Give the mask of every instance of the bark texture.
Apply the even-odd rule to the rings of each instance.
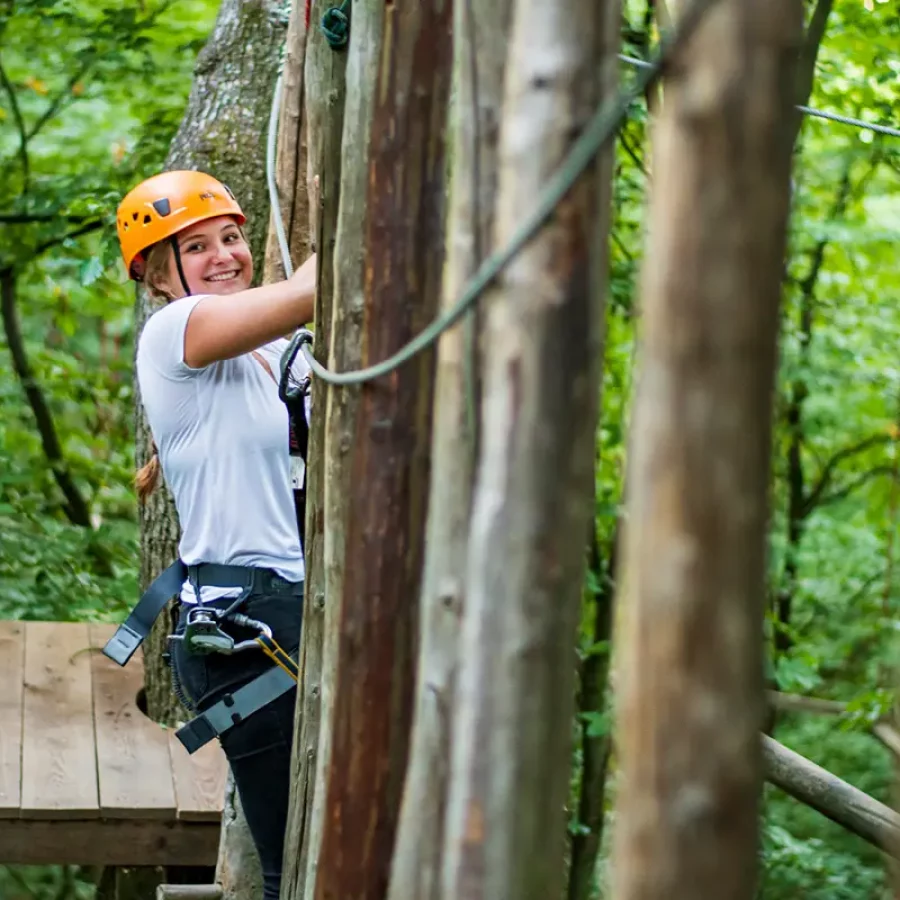
[[[287,900],[301,900],[305,894],[315,790],[320,718],[325,591],[324,544],[325,540],[324,481],[326,458],[325,432],[327,391],[325,383],[314,379],[308,456],[306,506],[306,588],[301,649],[301,668],[292,767],[291,806],[286,837],[282,895]],[[335,258],[335,237],[339,199],[346,54],[332,51],[319,28],[312,28],[306,40],[303,115],[303,131],[308,134],[308,169],[296,171],[294,191],[318,198],[318,206],[311,209],[307,226],[311,243],[318,249],[314,355],[319,359],[327,359],[333,307]],[[329,3],[325,0],[314,0],[311,6],[311,22],[318,22]],[[293,16],[299,21],[304,13],[303,5],[296,5]],[[313,178],[319,177],[319,191],[312,190]]]
[[[386,377],[357,388],[329,392],[326,556],[327,600],[320,773],[314,806],[324,810],[316,877],[307,882],[317,900],[385,898],[406,764],[413,689],[419,583],[427,499],[430,415],[434,354],[429,350]],[[414,4],[385,4],[380,0],[359,0],[354,4],[348,61],[340,211],[338,220],[336,286],[331,359],[339,369],[381,361],[395,352],[432,320],[438,307],[443,253],[444,135],[451,66],[451,6],[449,0],[427,0]]]
[[[802,36],[802,4],[797,0],[720,0],[710,11],[673,65],[655,130],[654,175],[648,224],[649,240],[642,280],[643,338],[638,386],[630,440],[628,509],[623,558],[621,657],[617,666],[619,715],[617,755],[621,762],[613,858],[613,895],[619,900],[735,900],[755,897],[761,769],[759,730],[763,720],[762,625],[772,406],[789,187],[795,63]]]
[[[453,708],[453,741],[443,878],[443,897],[524,900],[562,896],[571,724],[574,704],[575,638],[585,563],[585,538],[593,512],[592,477],[602,344],[611,157],[606,151],[579,180],[546,225],[509,266],[485,301],[481,450],[474,497],[467,567],[467,603],[461,633],[459,670]],[[532,210],[538,194],[558,168],[604,94],[614,85],[619,12],[615,2],[515,0],[512,7],[500,141],[500,169],[493,243],[503,247]]]
[[[465,607],[465,570],[476,446],[478,362],[471,337],[476,331],[477,311],[472,311],[466,320],[444,334],[438,345],[427,530],[422,592],[416,702],[410,756],[390,885],[390,900],[439,900],[446,798],[452,735],[450,719],[458,658],[458,634]],[[494,209],[498,172],[497,153],[505,55],[511,0],[460,0],[454,6],[454,107],[451,122],[452,168],[447,227],[447,257],[441,301],[442,310],[454,305],[480,262],[492,250]]]
[[[334,217],[333,232],[325,226],[330,220],[323,213],[321,233],[324,242],[332,232],[335,242],[332,267],[319,266],[323,277],[333,276],[333,295],[327,359],[330,370],[345,371],[359,367],[362,361],[362,330],[365,285],[363,263],[370,126],[380,53],[383,5],[373,0],[355,3],[345,70],[346,97],[340,147],[341,169],[322,172],[322,203]],[[310,900],[315,896],[321,846],[326,820],[326,792],[332,743],[332,719],[335,699],[338,661],[338,645],[344,585],[346,537],[351,492],[350,453],[354,439],[354,423],[361,391],[357,387],[321,389],[314,387],[313,403],[325,398],[323,487],[324,537],[323,543],[324,607],[321,642],[320,721],[312,793],[312,809],[307,815],[301,850],[307,866],[290,897]],[[337,190],[332,204],[325,200],[329,185],[334,184],[332,172],[338,175]],[[314,42],[310,42],[310,91],[314,84],[312,72]],[[316,104],[309,98],[310,113]]]

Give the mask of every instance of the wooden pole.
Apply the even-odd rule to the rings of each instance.
[[[422,591],[416,705],[409,763],[390,885],[390,900],[438,900],[440,891],[446,799],[452,737],[450,718],[458,658],[459,627],[466,604],[465,573],[479,414],[479,363],[475,340],[481,316],[476,309],[462,322],[444,334],[439,343],[434,404],[435,422],[431,445],[432,467]],[[445,309],[457,303],[464,286],[493,245],[492,228],[497,181],[497,144],[511,0],[463,0],[454,4],[454,108],[451,117],[452,165],[447,230],[447,258],[440,306]]]
[[[484,333],[480,335],[483,377],[480,448],[468,547],[466,597],[459,648],[460,663],[452,707],[453,735],[442,882],[444,899],[544,900],[562,895],[565,853],[565,813],[571,757],[571,724],[574,704],[575,636],[586,557],[585,537],[594,511],[592,478],[602,356],[611,156],[606,152],[583,174],[546,224],[502,274],[484,300]],[[500,127],[499,174],[493,239],[496,247],[505,246],[526,217],[605,93],[615,85],[619,5],[595,0],[513,0]]]
[[[327,584],[320,770],[322,781],[317,784],[313,826],[321,829],[315,876],[307,879],[306,896],[379,900],[386,896],[406,764],[415,671],[417,611],[427,497],[434,352],[429,350],[380,380],[359,387],[329,390],[326,561]],[[383,0],[355,0],[347,60],[341,196],[337,227],[335,312],[331,356],[340,370],[380,362],[401,348],[437,315],[442,267],[446,113],[451,71],[451,0],[385,4]],[[340,522],[331,518],[334,501],[345,503]]]
[[[313,378],[306,483],[305,563],[306,577],[297,707],[291,773],[291,802],[285,839],[282,896],[286,900],[303,900],[310,861],[318,853],[318,835],[313,826],[316,793],[323,679],[323,645],[326,601],[325,540],[327,527],[325,509],[325,472],[329,456],[326,439],[328,385]],[[317,282],[313,351],[317,359],[327,360],[332,333],[335,284],[335,242],[340,189],[346,53],[334,51],[328,44],[321,29],[315,26],[306,37],[304,57],[294,60],[305,67],[304,77],[298,80],[304,86],[302,135],[308,135],[307,156],[302,156],[303,142],[288,144],[282,152],[288,154],[287,168],[297,156],[293,190],[301,199],[295,202],[295,228],[307,232],[317,253]],[[331,0],[313,0],[310,9],[310,23],[318,23]],[[309,208],[309,221],[303,224],[296,214],[310,206],[302,203],[302,197],[318,199],[318,204]],[[305,4],[295,3],[291,17],[303,19]],[[342,522],[344,517],[335,509],[335,521]]]
[[[762,765],[759,735],[764,707],[762,633],[772,410],[789,187],[794,69],[802,34],[802,4],[797,0],[718,0],[672,65],[655,131],[654,172],[648,221],[648,247],[642,275],[642,337],[639,379],[631,430],[617,664],[619,788],[615,816],[612,895],[616,900],[746,900],[755,897]]]
[[[762,735],[763,761],[766,779],[796,799],[894,857],[900,859],[900,814],[766,735]]]

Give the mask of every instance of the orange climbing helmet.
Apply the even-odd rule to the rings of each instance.
[[[196,171],[168,171],[149,178],[132,189],[122,200],[117,211],[117,230],[124,263],[130,278],[140,282],[143,278],[146,263],[144,252],[155,243],[174,236],[183,229],[206,219],[227,215],[233,216],[239,225],[244,225],[246,218],[230,190],[211,175]]]

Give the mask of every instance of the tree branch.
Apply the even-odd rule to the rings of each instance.
[[[809,492],[804,501],[804,515],[809,515],[818,504],[825,491],[830,485],[838,465],[845,460],[876,446],[890,442],[893,438],[888,434],[875,434],[868,437],[835,452],[822,467],[814,485]]]
[[[767,694],[767,699],[770,705],[781,711],[792,712],[805,712],[822,715],[843,715],[846,711],[846,704],[840,701],[770,690]]]
[[[33,139],[50,119],[60,110],[66,100],[71,101],[74,97],[73,88],[88,72],[96,60],[92,57],[83,62],[81,66],[69,80],[64,88],[59,91],[56,96],[37,120],[27,135],[28,140]]]
[[[61,244],[68,240],[76,238],[100,229],[106,223],[101,219],[86,221],[82,226],[72,231],[48,240],[38,245],[35,249],[32,255],[32,259],[52,248]]]
[[[15,372],[21,382],[24,392],[34,414],[44,453],[50,464],[53,475],[65,498],[64,509],[67,516],[74,525],[91,528],[89,509],[66,465],[50,411],[43,394],[33,377],[24,347],[15,309],[15,273],[11,268],[0,271],[0,313]]]
[[[0,65],[0,79],[9,97],[12,110],[19,136],[19,154],[22,164],[24,184],[23,195],[28,193],[30,177],[30,166],[28,154],[28,137],[23,119],[14,88],[1,62]]]
[[[628,249],[623,242],[618,236],[614,230],[611,230],[610,235],[612,240],[629,263],[633,265],[634,263],[634,256]]]
[[[815,70],[818,52],[826,31],[827,21],[833,6],[833,0],[818,0],[805,35],[797,69],[797,79],[795,93],[795,104],[800,105],[807,105],[814,84]],[[803,113],[797,110],[794,114],[792,144],[802,128]]]
[[[863,473],[840,488],[822,497],[817,504],[820,507],[835,502],[844,498],[863,485],[874,478],[893,475],[892,467],[888,465],[879,465]]]
[[[63,220],[73,224],[80,224],[88,221],[88,217],[81,215],[69,215],[58,212],[50,212],[46,213],[0,213],[0,224],[28,224],[46,222],[58,220]]]
[[[847,704],[839,701],[767,690],[767,701],[772,708],[780,711],[829,716],[841,716],[847,713]],[[900,734],[886,717],[873,723],[871,733],[894,754],[900,758]]]
[[[642,159],[638,154],[635,148],[630,143],[627,137],[625,128],[622,128],[619,134],[620,141],[626,152],[633,161],[641,173],[649,180],[649,174]]]

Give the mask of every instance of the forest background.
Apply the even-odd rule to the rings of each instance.
[[[0,279],[3,332],[0,347],[0,619],[121,620],[137,596],[139,538],[134,488],[134,293],[122,270],[114,233],[114,207],[128,187],[160,169],[185,107],[197,58],[217,16],[216,0],[144,0],[119,10],[83,0],[8,0],[0,5]],[[900,282],[895,253],[900,235],[900,139],[806,116],[797,148],[774,435],[768,626],[770,679],[779,691],[843,701],[843,716],[780,713],[773,733],[779,740],[875,797],[889,803],[894,773],[890,753],[869,731],[894,700],[900,510]],[[651,172],[646,106],[635,105],[617,143],[602,425],[597,435],[596,540],[584,594],[581,706],[574,728],[573,799],[581,791],[584,755],[608,746],[606,667],[610,646],[601,615],[610,595],[611,553],[621,499],[639,312],[636,306],[646,195]],[[772,900],[876,897],[886,890],[886,870],[878,851],[770,787],[766,789],[761,895]],[[818,58],[810,106],[897,126],[900,107],[900,13],[893,2],[835,0]],[[0,898],[90,898],[94,874],[71,867],[0,867]],[[655,39],[646,1],[625,2],[623,52],[641,56]],[[585,826],[573,801],[569,831],[576,843]],[[615,764],[605,791],[607,809],[615,786]],[[600,856],[599,886],[603,885],[605,849]]]

